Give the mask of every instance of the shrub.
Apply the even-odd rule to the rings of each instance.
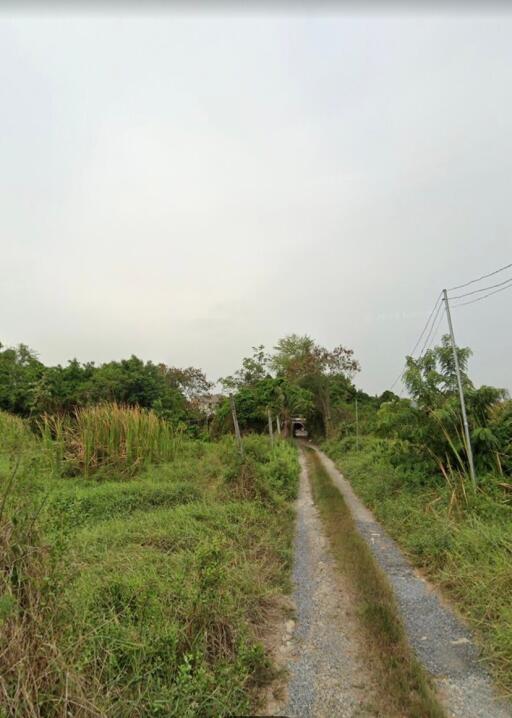
[[[197,501],[201,496],[199,489],[190,482],[167,483],[159,485],[148,481],[138,482],[110,482],[91,487],[74,487],[70,490],[65,487],[52,493],[45,505],[48,526],[60,529],[67,528],[76,528],[82,525],[121,516],[125,516],[136,511],[144,511]]]
[[[182,441],[181,434],[152,411],[135,407],[125,407],[114,404],[102,404],[97,406],[77,409],[73,418],[62,419],[58,417],[45,416],[42,425],[42,431],[45,443],[54,456],[62,456],[68,468],[82,473],[85,479],[98,472],[108,473],[114,470],[119,474],[132,475],[145,464],[173,460]],[[58,465],[61,459],[56,458],[54,463]]]

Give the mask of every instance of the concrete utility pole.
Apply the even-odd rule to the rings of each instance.
[[[241,456],[244,457],[244,451],[240,431],[238,422],[237,417],[236,408],[234,398],[232,394],[230,394],[230,402],[233,421],[237,443]]]
[[[466,441],[466,448],[471,478],[474,488],[476,488],[476,478],[474,465],[472,448],[466,411],[465,400],[456,346],[450,310],[447,290],[443,289],[443,298],[445,303],[448,322],[457,380],[464,429]]]
[[[273,425],[271,411],[269,407],[267,410],[268,417],[268,421],[269,433],[271,445],[273,445],[274,442],[273,437]]]
[[[356,448],[358,451],[359,447],[359,426],[358,405],[358,401],[356,396],[355,401],[355,407],[356,427]]]

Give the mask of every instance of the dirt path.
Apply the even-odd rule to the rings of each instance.
[[[497,698],[489,678],[479,661],[479,655],[470,631],[447,605],[443,603],[427,582],[418,575],[395,543],[387,534],[371,513],[358,499],[350,486],[327,456],[317,450],[318,455],[334,483],[340,491],[351,511],[361,534],[365,539],[378,563],[385,572],[393,588],[409,640],[422,664],[433,677],[441,700],[450,716],[454,718],[512,718],[512,705]],[[297,589],[300,600],[301,588],[301,577],[299,571]],[[353,713],[331,712],[332,716],[354,715]],[[306,560],[300,554],[296,560],[298,566]],[[303,509],[299,508],[299,536],[301,529],[301,513]],[[310,715],[304,712],[289,715]]]
[[[296,624],[289,620],[282,636],[281,661],[289,670],[287,697],[274,703],[271,710],[264,714],[294,718],[391,718],[379,709],[379,693],[387,687],[378,685],[372,674],[356,615],[357,610],[348,585],[335,564],[321,520],[313,502],[304,456],[300,454],[301,471],[294,550],[294,601],[296,609]],[[512,705],[497,698],[489,678],[479,662],[479,655],[470,632],[450,608],[443,603],[427,582],[418,575],[371,513],[357,498],[350,485],[337,470],[332,461],[318,450],[321,461],[349,507],[359,530],[392,585],[409,640],[420,661],[433,678],[440,698],[450,718],[512,718]]]
[[[375,717],[376,713],[372,706],[375,693],[372,678],[364,661],[365,647],[361,643],[349,590],[344,584],[332,558],[320,518],[313,503],[304,458],[301,454],[301,472],[298,505],[293,578],[296,610],[296,628],[289,649],[289,670],[288,703],[279,714],[293,718]]]

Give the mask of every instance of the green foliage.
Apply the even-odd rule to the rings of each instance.
[[[158,482],[146,479],[136,481],[122,482],[110,481],[99,484],[67,482],[59,482],[51,493],[44,506],[44,513],[42,518],[49,529],[62,531],[68,528],[74,530],[80,526],[110,519],[121,516],[126,518],[137,511],[147,511],[158,508],[170,507],[199,500],[201,493],[195,485],[189,482]]]
[[[74,359],[64,366],[47,367],[38,360],[35,353],[22,344],[16,348],[3,348],[0,343],[0,409],[25,417],[47,414],[71,414],[77,408],[103,403],[115,403],[155,410],[161,417],[175,424],[181,421],[190,421],[193,425],[202,419],[197,403],[198,398],[210,391],[211,385],[202,371],[193,367],[182,369],[144,361],[133,355],[128,359],[109,362],[96,367],[93,363],[81,363]]]
[[[340,345],[331,350],[325,348],[317,344],[308,336],[300,336],[293,334],[280,339],[275,348],[275,353],[271,360],[271,364],[278,374],[295,379],[303,379],[310,376],[329,375],[338,376],[342,375],[350,377],[360,369],[359,364],[353,357],[353,350],[347,349]]]
[[[272,449],[267,438],[255,435],[244,438],[246,456],[259,489],[241,497],[236,474],[227,479],[239,454],[231,436],[217,443],[181,442],[171,463],[148,464],[133,480],[88,481],[52,476],[43,447],[19,419],[0,414],[0,427],[10,427],[16,450],[24,452],[20,461],[11,453],[12,441],[0,447],[0,485],[6,498],[0,511],[0,701],[7,714],[31,717],[68,715],[204,717],[252,714],[257,709],[258,687],[273,678],[273,668],[265,649],[256,638],[271,606],[289,586],[293,516],[287,498],[294,496],[299,465],[294,447],[278,440]],[[34,449],[43,457],[38,465],[33,462]]]
[[[253,347],[253,356],[243,359],[241,368],[234,375],[221,380],[225,387],[232,392],[236,391],[236,404],[239,423],[243,430],[265,430],[268,408],[281,419],[281,424],[288,431],[291,416],[305,416],[314,432],[330,432],[332,428],[332,413],[355,392],[350,379],[359,368],[358,362],[354,359],[352,350],[339,346],[329,350],[317,344],[308,336],[290,335],[279,340],[272,354],[268,354],[263,346]],[[228,424],[229,407],[227,403],[219,409],[218,418]]]
[[[399,440],[393,461],[398,465],[411,469],[415,466],[420,469],[422,483],[429,482],[434,485],[441,481],[460,481],[453,475],[458,474],[469,481],[468,462],[452,353],[447,337],[443,337],[442,345],[432,349],[417,361],[408,356],[405,377],[412,399],[402,399],[388,391],[378,398],[364,397],[358,392],[359,414],[359,434]],[[512,405],[505,390],[487,386],[475,388],[464,372],[465,398],[476,468],[479,475],[493,471],[505,478],[512,474]],[[353,405],[340,401],[337,406],[335,435],[341,437],[355,435],[355,418]],[[468,348],[458,348],[459,363],[465,373],[471,352]]]
[[[299,468],[296,450],[293,445],[284,440],[276,438],[272,447],[269,440],[261,436],[251,434],[243,438],[244,454],[243,458],[235,445],[231,444],[231,450],[226,453],[227,465],[225,475],[225,479],[231,493],[240,498],[257,500],[270,507],[283,508],[287,502],[296,496]]]
[[[345,400],[352,390],[351,378],[360,369],[359,364],[353,357],[353,351],[340,345],[330,350],[316,343],[309,337],[292,334],[280,340],[275,348],[272,364],[278,374],[309,392],[314,400],[316,415],[310,417],[312,427],[328,436],[332,435],[333,427],[332,418],[333,405]]]
[[[76,410],[74,417],[63,420],[59,417],[45,415],[43,419],[42,432],[48,452],[54,454],[54,465],[59,466],[63,461],[68,471],[82,473],[86,479],[99,471],[112,473],[133,475],[145,464],[172,460],[175,456],[182,439],[180,433],[154,413],[137,407],[121,406],[114,404],[103,404]]]
[[[411,395],[422,408],[436,408],[446,395],[457,393],[457,383],[454,358],[449,335],[443,335],[441,345],[428,350],[419,359],[415,360],[409,355],[406,359],[406,370],[404,375],[405,383]],[[470,348],[456,348],[458,361],[464,388],[469,389],[473,386],[466,372],[471,352]]]
[[[33,443],[33,437],[29,429],[25,423],[21,418],[0,410],[0,452],[13,453],[18,452],[21,448]]]
[[[358,452],[350,441],[326,443],[325,450],[336,462],[360,496],[419,566],[454,599],[470,620],[480,636],[487,657],[496,667],[498,677],[505,687],[512,688],[512,633],[510,629],[512,617],[509,601],[504,599],[512,593],[512,577],[510,555],[512,548],[512,487],[497,473],[483,473],[479,475],[479,486],[476,493],[466,490],[465,483],[457,473],[433,476],[422,464],[407,461],[408,446],[399,440],[368,437],[361,442]],[[505,415],[509,409],[502,407],[497,414]]]
[[[284,424],[290,416],[308,414],[313,405],[313,398],[311,392],[298,386],[291,384],[281,377],[266,377],[249,385],[239,387],[235,397],[238,421],[242,431],[265,431],[268,426],[268,408],[274,416],[279,415]],[[231,412],[228,400],[219,408],[217,419],[222,421],[228,426],[230,422]]]
[[[0,409],[13,413],[26,416],[31,412],[34,400],[35,387],[42,377],[44,370],[44,366],[37,358],[34,352],[21,343],[17,348],[5,348],[0,342]]]

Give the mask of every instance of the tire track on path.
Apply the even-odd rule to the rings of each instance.
[[[315,449],[331,479],[342,495],[351,512],[360,533],[366,541],[376,560],[392,585],[408,638],[419,660],[433,678],[438,691],[439,698],[451,718],[512,718],[512,705],[497,696],[489,676],[481,664],[478,651],[471,632],[450,607],[443,602],[427,581],[418,575],[395,543],[355,494],[350,484],[337,469],[332,461],[323,452]]]
[[[299,496],[297,504],[297,525],[294,546],[294,600],[296,607],[296,629],[293,637],[289,669],[288,702],[281,714],[294,718],[362,718],[378,715],[374,700],[376,695],[375,684],[365,660],[365,649],[360,635],[350,592],[331,555],[328,541],[312,497],[304,456],[300,453],[301,470]]]

